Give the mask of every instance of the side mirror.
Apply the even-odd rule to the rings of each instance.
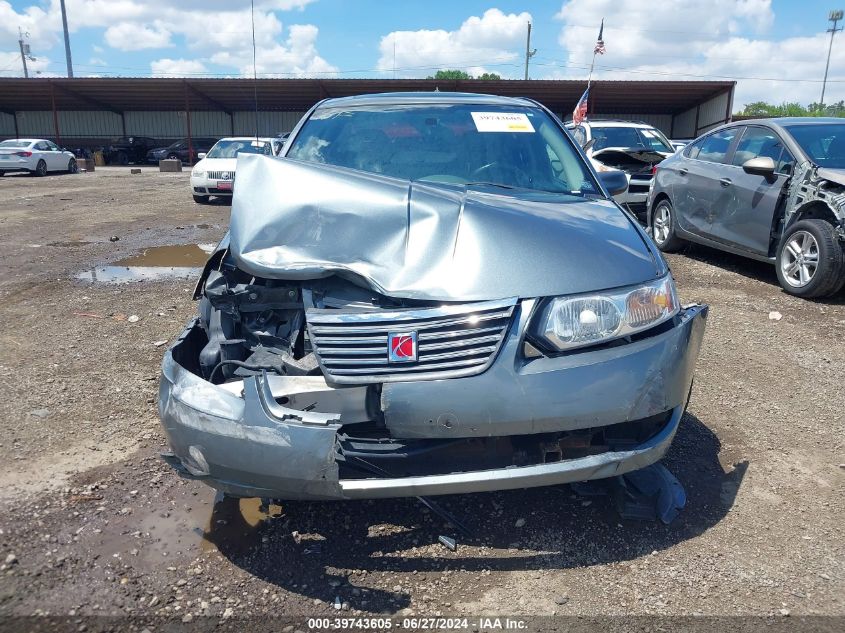
[[[755,157],[743,163],[742,167],[745,172],[749,174],[763,176],[769,178],[774,175],[775,167],[774,160],[770,157]]]
[[[602,172],[598,172],[598,180],[611,196],[615,196],[624,193],[628,188],[628,179],[624,172],[620,171],[606,171]]]
[[[201,160],[205,158],[206,157],[206,153],[204,152],[199,152],[197,155],[198,160]]]

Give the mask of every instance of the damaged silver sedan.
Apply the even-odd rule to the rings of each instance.
[[[648,236],[610,197],[616,185],[604,185],[555,116],[533,101],[475,95],[430,93],[377,95],[330,100],[317,104],[294,129],[283,158],[240,156],[229,233],[207,263],[197,289],[199,313],[163,358],[159,414],[173,452],[167,459],[181,472],[231,495],[280,499],[343,499],[430,495],[531,487],[613,477],[651,465],[664,455],[676,432],[688,400],[708,307],[681,307],[666,263]]]

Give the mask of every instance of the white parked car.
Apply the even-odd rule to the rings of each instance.
[[[24,171],[37,176],[44,176],[49,172],[61,172],[78,173],[78,167],[76,159],[72,152],[64,150],[51,141],[42,139],[11,139],[0,142],[0,177],[9,172],[19,172]]]
[[[640,219],[645,219],[647,198],[656,165],[676,151],[661,131],[648,124],[629,121],[585,120],[576,127],[570,123],[566,127],[585,151],[597,171],[607,171],[622,170],[626,175],[629,182],[628,190],[613,197],[618,203]]]
[[[232,196],[236,171],[237,157],[239,153],[261,154],[271,156],[276,156],[285,142],[277,138],[233,137],[220,139],[206,154],[198,154],[200,160],[193,168],[190,181],[194,201],[198,203],[206,203],[211,196]]]

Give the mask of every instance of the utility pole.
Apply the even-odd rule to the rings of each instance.
[[[529,62],[530,58],[536,54],[537,50],[531,50],[530,45],[531,34],[531,30],[532,26],[530,20],[527,24],[527,37],[526,41],[525,62],[524,79],[528,80],[529,76],[528,72],[529,68]]]
[[[833,23],[833,26],[825,31],[831,33],[829,48],[827,58],[821,95],[820,105],[824,108],[824,97],[831,53],[834,36],[837,31],[843,31],[842,27],[837,28],[837,22],[843,19],[843,10],[832,10],[829,14],[828,20]]]
[[[73,78],[73,74],[71,52],[68,27],[66,9],[65,4],[65,0],[60,0],[62,19],[64,34],[65,50],[66,54],[67,74],[68,78]]]
[[[29,36],[29,33],[24,33],[19,26],[19,44],[22,64],[25,78],[29,78],[27,63],[27,58],[33,59],[30,54],[30,48],[29,44],[24,42],[24,38]]]

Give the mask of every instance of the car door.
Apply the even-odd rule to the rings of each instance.
[[[51,168],[51,159],[49,147],[46,141],[39,141],[33,145],[32,152],[33,152],[32,161],[32,169],[36,168],[39,161],[43,160],[49,171]]]
[[[723,186],[733,191],[733,195],[725,197],[725,204],[715,208],[711,227],[711,236],[720,241],[762,255],[768,256],[773,218],[781,199],[785,184],[790,175],[783,171],[791,171],[792,158],[777,133],[767,126],[746,126],[733,153],[729,172],[725,178],[729,184]],[[756,157],[770,157],[775,164],[776,172],[770,176],[747,174],[742,167],[745,162]]]
[[[67,160],[61,149],[54,143],[50,141],[47,141],[47,157],[48,169],[51,171],[58,171],[66,169],[67,165]]]
[[[694,143],[683,153],[686,159],[679,166],[673,189],[675,198],[676,219],[680,228],[691,233],[707,237],[711,237],[711,227],[715,209],[728,203],[728,198],[735,193],[731,188],[724,185],[723,179],[727,177],[726,171],[731,166],[725,164],[731,154],[734,143],[741,127],[730,127],[715,132]]]

